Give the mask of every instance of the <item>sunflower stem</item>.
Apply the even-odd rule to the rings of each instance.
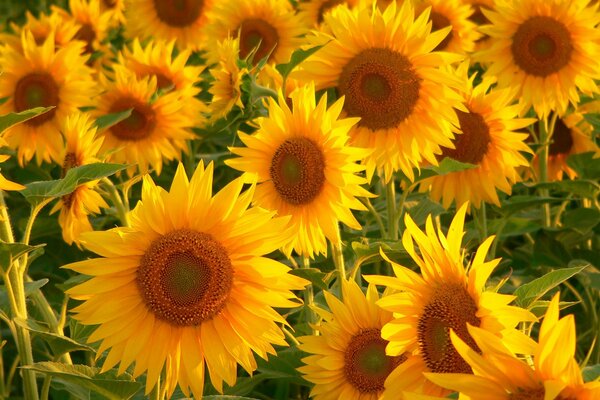
[[[382,237],[386,237],[387,235],[387,231],[381,217],[372,204],[368,198],[359,198],[362,204],[366,206],[369,211],[373,216],[375,220],[378,225]]]
[[[332,253],[334,264],[338,273],[340,280],[346,279],[346,273],[344,260],[343,256],[341,239],[336,240],[338,241],[331,242],[332,246]]]
[[[4,266],[9,268],[2,274],[10,303],[11,317],[15,319],[27,320],[27,311],[25,289],[24,284],[25,266],[27,265],[19,260],[14,260],[10,266]],[[29,331],[16,323],[14,329],[16,335],[15,339],[19,356],[21,366],[31,365],[34,363],[32,350],[31,337]],[[0,239],[7,243],[14,243],[14,237],[3,193],[0,191]],[[23,380],[24,399],[39,400],[35,371],[25,369],[21,371]]]
[[[316,323],[316,315],[313,309],[314,301],[314,291],[312,283],[307,285],[304,291],[304,299],[306,310],[307,322],[313,331],[313,335],[317,334],[316,333],[316,329],[311,326]],[[310,269],[310,258],[304,254],[302,257],[302,267],[306,269]]]
[[[116,209],[118,217],[123,227],[129,227],[130,223],[128,215],[129,210],[125,205],[116,187],[111,180],[107,178],[103,178],[102,181],[105,185],[112,202]]]
[[[396,226],[400,227],[399,226],[402,217],[404,213],[404,209],[406,201],[408,196],[414,189],[417,185],[416,183],[412,184],[402,192],[398,205],[396,209],[396,213],[395,217],[396,221]]]
[[[398,240],[398,224],[396,216],[396,206],[395,183],[395,179],[391,179],[386,185],[387,214],[388,220],[388,238],[392,240]]]
[[[542,183],[548,182],[548,164],[549,148],[558,114],[554,112],[548,122],[547,117],[539,122],[539,127],[540,135],[539,140],[541,147],[539,157],[539,182]],[[543,223],[545,227],[550,227],[552,223],[551,218],[551,211],[549,203],[544,203],[544,212]],[[549,189],[543,188],[538,190],[541,197],[549,197]]]
[[[479,209],[473,207],[473,212],[475,215],[480,236],[480,240],[482,241],[486,239],[488,235],[486,206],[485,202],[481,202],[481,208]]]

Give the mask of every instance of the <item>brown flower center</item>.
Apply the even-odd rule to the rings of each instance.
[[[528,74],[541,77],[547,76],[560,70],[568,64],[571,58],[573,50],[573,44],[570,33],[564,24],[551,17],[543,16],[536,16],[530,18],[521,24],[517,29],[512,39],[511,49],[514,61],[522,70]]]
[[[325,13],[332,9],[334,7],[338,5],[343,4],[347,1],[344,0],[327,0],[322,3],[318,10],[317,16],[317,21],[319,24],[323,22],[323,18]]]
[[[372,329],[364,330],[352,337],[345,351],[344,358],[344,373],[348,381],[361,393],[371,393],[383,391],[384,387],[384,383],[389,374],[394,370],[396,366],[405,361],[406,356],[396,356],[394,357],[386,355],[385,349],[388,342],[381,337],[380,329]]]
[[[545,391],[544,387],[539,387],[537,388],[533,388],[521,389],[509,395],[509,400],[543,400],[545,397]]]
[[[430,15],[430,19],[432,23],[432,32],[451,26],[450,20],[444,15],[440,13],[435,11],[431,11]],[[441,51],[445,50],[452,39],[453,35],[452,29],[448,34],[436,47],[433,51]]]
[[[477,306],[471,296],[463,285],[458,284],[444,283],[435,289],[432,297],[423,310],[417,326],[417,337],[422,356],[429,370],[438,373],[472,373],[471,367],[467,364],[455,349],[450,338],[450,328],[454,331],[459,337],[473,349],[479,350],[467,329],[467,323],[476,326],[480,326],[480,319],[476,316]]]
[[[96,37],[96,34],[91,24],[83,24],[80,28],[75,36],[75,39],[83,41],[86,43],[85,52],[87,54],[91,54],[94,52],[94,48],[93,43]]]
[[[158,19],[170,26],[178,28],[183,28],[192,25],[200,16],[203,10],[204,4],[204,0],[153,0],[154,6]]]
[[[338,84],[339,94],[345,96],[344,108],[349,115],[361,117],[359,124],[373,130],[383,129],[395,127],[410,116],[419,98],[420,79],[416,74],[409,59],[405,56],[392,50],[384,48],[369,48],[358,54],[346,64],[341,73]]]
[[[478,164],[482,161],[486,153],[491,142],[491,137],[489,131],[489,127],[481,115],[473,112],[466,113],[459,110],[455,110],[458,117],[462,134],[457,134],[453,142],[455,149],[443,148],[442,154],[437,158],[441,160],[446,156],[464,163]]]
[[[226,249],[209,234],[188,229],[180,229],[168,233],[153,241],[141,259],[136,278],[137,284],[144,302],[157,318],[179,326],[196,326],[211,319],[224,308],[232,286],[234,271]]]
[[[573,133],[571,129],[564,123],[562,119],[558,118],[556,121],[552,137],[552,140],[549,146],[549,155],[568,154],[571,150],[574,144],[573,137]]]
[[[252,60],[258,61],[269,55],[269,60],[272,58],[278,45],[279,37],[278,31],[268,22],[259,18],[250,18],[244,20],[239,27],[239,38],[240,58],[245,59],[256,47],[257,49]]]
[[[295,205],[301,205],[309,203],[320,193],[325,181],[325,162],[323,154],[320,148],[312,140],[302,137],[296,137],[287,140],[281,144],[275,152],[271,162],[270,171],[270,175],[276,191],[286,202]]]
[[[59,106],[59,87],[52,76],[44,72],[39,73],[30,73],[19,80],[16,85],[14,96],[14,102],[15,110],[19,112],[37,107]],[[32,126],[38,126],[52,119],[56,111],[56,107],[49,111],[25,122]]]
[[[155,113],[151,106],[136,99],[127,97],[123,97],[114,102],[108,113],[116,113],[132,109],[131,115],[110,128],[111,132],[119,139],[125,141],[139,141],[151,135],[156,125],[156,120]]]

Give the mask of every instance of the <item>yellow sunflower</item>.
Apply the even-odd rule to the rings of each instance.
[[[536,321],[535,315],[524,309],[508,305],[516,297],[485,290],[486,281],[501,259],[485,261],[486,255],[494,239],[490,237],[482,243],[468,265],[464,265],[465,251],[461,248],[465,215],[469,204],[464,204],[457,212],[449,228],[447,236],[434,228],[431,216],[427,219],[425,232],[421,231],[408,214],[405,219],[406,229],[402,239],[403,246],[420,268],[420,275],[405,267],[392,262],[396,277],[366,276],[367,280],[372,283],[385,285],[400,292],[383,297],[377,304],[383,308],[394,313],[394,319],[382,328],[382,337],[390,342],[386,351],[388,355],[396,356],[406,353],[411,354],[406,361],[390,374],[385,385],[384,399],[397,399],[402,397],[402,393],[417,382],[422,388],[415,390],[426,394],[445,395],[448,391],[425,379],[423,372],[456,373],[472,373],[471,368],[452,346],[450,336],[451,329],[470,346],[478,349],[466,328],[468,324],[477,326],[508,343],[520,352],[532,352],[533,345],[528,337],[514,328],[520,321]],[[415,241],[421,253],[416,252]]]
[[[300,304],[291,290],[300,290],[309,282],[288,273],[289,268],[276,261],[262,256],[278,249],[290,237],[286,218],[272,218],[275,213],[259,208],[248,208],[253,194],[254,184],[247,192],[240,193],[245,182],[237,178],[212,197],[213,163],[205,169],[202,161],[189,181],[180,163],[169,192],[157,186],[148,175],[144,177],[141,201],[130,214],[131,227],[84,233],[82,242],[86,248],[102,257],[70,264],[65,267],[93,278],[67,291],[71,297],[85,302],[73,309],[74,317],[85,325],[99,325],[89,338],[90,342],[101,341],[98,356],[109,350],[101,370],[106,371],[118,364],[120,374],[134,362],[133,374],[136,378],[146,371],[146,395],[155,386],[162,371],[168,398],[178,384],[186,396],[202,397],[206,363],[213,386],[222,392],[223,380],[229,385],[235,385],[238,363],[250,374],[257,368],[253,352],[266,359],[268,354],[276,354],[272,344],[286,346],[285,336],[278,325],[287,322],[273,307],[295,307]]]
[[[199,127],[206,122],[203,114],[207,112],[207,106],[195,96],[200,93],[200,88],[196,86],[201,80],[200,76],[205,66],[187,65],[192,50],[185,49],[173,56],[174,52],[175,40],[168,43],[150,40],[143,46],[136,37],[130,47],[126,47],[118,56],[118,62],[129,70],[134,72],[138,78],[150,76],[156,76],[158,89],[166,92],[175,91],[181,98],[183,105],[182,112],[193,122],[193,126]]]
[[[346,6],[351,8],[359,4],[362,0],[309,0],[304,2],[300,2],[298,5],[298,12],[301,17],[307,20],[308,25],[313,26],[320,26],[324,19],[324,15],[331,12],[336,6]]]
[[[112,25],[118,25],[126,22],[124,10],[125,10],[125,0],[100,0],[100,9],[102,13],[106,13],[110,15],[109,22]]]
[[[210,120],[215,121],[220,118],[226,117],[235,105],[241,108],[245,107],[241,100],[241,83],[243,75],[248,73],[247,68],[242,68],[238,65],[239,59],[239,39],[230,37],[218,43],[217,51],[218,53],[218,59],[214,61],[217,65],[210,69],[210,74],[214,79],[208,92],[213,96],[209,106]]]
[[[474,400],[592,400],[600,398],[600,381],[583,383],[581,371],[574,357],[576,345],[575,321],[572,314],[559,319],[559,293],[553,297],[540,328],[539,341],[533,359],[533,368],[522,360],[517,358],[497,337],[482,329],[470,326],[468,331],[483,353],[476,352],[459,337],[453,333],[452,342],[459,353],[473,369],[475,375],[426,373],[427,378],[441,386],[457,391]]]
[[[106,91],[99,97],[97,107],[94,111],[96,117],[120,112],[132,109],[131,116],[100,133],[105,138],[101,152],[111,151],[110,159],[118,163],[134,165],[128,170],[130,174],[139,168],[139,172],[146,173],[150,166],[160,175],[164,160],[180,159],[182,151],[187,151],[187,145],[186,140],[193,139],[194,135],[186,129],[193,126],[193,121],[182,111],[184,107],[181,97],[175,92],[167,93],[154,98],[157,87],[157,80],[155,76],[148,76],[144,78],[137,78],[134,73],[122,67],[115,66],[115,81],[108,81],[105,77],[103,80]]]
[[[100,11],[100,0],[69,0],[69,12],[59,7],[53,6],[53,11],[60,15],[65,23],[69,24],[69,21],[73,21],[78,25],[78,29],[73,39],[85,42],[85,53],[91,55],[97,51],[107,52],[108,48],[101,43],[107,38],[107,32],[109,27],[110,15]]]
[[[430,15],[430,20],[432,24],[432,31],[436,31],[443,28],[450,26],[451,30],[445,38],[436,46],[434,50],[439,51],[446,51],[464,54],[472,52],[475,48],[475,43],[482,36],[478,32],[475,24],[469,19],[474,12],[474,9],[462,0],[418,0],[416,9],[420,12],[431,6]]]
[[[50,212],[53,213],[60,210],[58,221],[62,229],[62,237],[67,244],[78,243],[81,233],[93,230],[88,218],[89,213],[99,213],[101,208],[109,207],[99,193],[94,190],[97,185],[98,181],[92,181],[77,187],[75,191],[61,198]],[[68,116],[65,120],[62,130],[66,143],[62,159],[63,175],[71,168],[101,161],[96,156],[102,144],[102,139],[96,138],[96,130],[95,123],[88,114],[77,112]]]
[[[256,62],[268,56],[269,62],[277,64],[288,62],[292,53],[302,44],[302,36],[307,29],[289,2],[277,0],[232,0],[218,2],[209,13],[209,22],[207,29],[209,40],[206,48],[209,53],[217,51],[217,43],[231,36],[239,38],[239,44],[240,58],[244,59],[255,50],[253,60]]]
[[[1,173],[0,176],[0,190],[8,191],[15,190],[21,190],[25,188],[24,186],[6,179]],[[0,163],[4,162],[10,158],[10,155],[2,154],[0,157]],[[4,138],[0,137],[0,148],[4,147],[8,145]]]
[[[513,87],[518,89],[517,98],[528,108],[532,106],[540,118],[546,118],[552,110],[563,115],[569,103],[576,105],[580,98],[580,93],[591,94],[598,91],[598,87],[594,80],[600,78],[600,32],[596,27],[600,22],[600,15],[596,5],[588,7],[588,0],[524,0],[520,1],[498,0],[494,11],[483,11],[492,24],[480,28],[482,32],[490,36],[490,46],[475,55],[476,59],[488,65],[485,76],[495,77],[500,87]]]
[[[311,354],[302,360],[306,365],[298,368],[306,380],[315,384],[311,391],[311,397],[317,400],[377,400],[383,391],[385,380],[392,370],[404,360],[404,356],[389,356],[384,352],[388,342],[381,337],[381,328],[392,319],[392,314],[378,307],[375,303],[380,299],[375,285],[369,285],[365,296],[358,285],[353,281],[343,281],[341,286],[343,302],[324,290],[324,295],[331,312],[317,308],[317,313],[323,318],[323,322],[317,326],[321,335],[300,337],[300,349]]]
[[[315,82],[317,89],[335,88],[340,96],[345,96],[344,109],[346,115],[362,118],[351,133],[353,145],[371,150],[371,154],[365,157],[368,178],[372,176],[375,169],[383,170],[386,182],[400,168],[411,180],[414,176],[412,168],[418,166],[423,158],[434,164],[438,164],[434,154],[440,152],[440,146],[451,146],[451,123],[459,124],[453,107],[460,107],[461,97],[452,89],[464,83],[437,67],[460,60],[460,56],[444,52],[431,52],[447,34],[450,28],[431,33],[427,10],[415,20],[413,6],[407,1],[397,8],[395,1],[383,12],[377,9],[358,7],[352,10],[340,6],[325,16],[325,21],[333,35],[315,31],[308,41],[313,45],[332,40],[301,65],[302,69],[293,75],[297,78]]]
[[[27,10],[26,15],[26,23],[19,25],[11,22],[10,26],[13,33],[0,33],[0,43],[16,48],[22,51],[22,33],[27,30],[34,36],[35,43],[39,45],[43,44],[50,34],[53,34],[56,46],[61,47],[70,43],[77,33],[79,28],[74,21],[64,21],[60,12],[59,14],[54,6],[52,14],[41,14],[37,18]]]
[[[127,35],[132,38],[146,39],[151,38],[168,42],[175,39],[177,46],[181,49],[187,48],[197,50],[203,47],[206,37],[207,13],[216,1],[212,0],[185,0],[181,1],[165,0],[127,0],[125,10],[126,22],[125,26]]]
[[[247,147],[234,147],[229,150],[242,157],[226,160],[227,165],[245,172],[246,176],[258,175],[258,184],[253,203],[270,210],[275,210],[278,214],[291,216],[290,223],[295,234],[282,250],[288,255],[294,250],[299,254],[311,257],[318,254],[327,252],[326,238],[337,244],[340,240],[338,225],[340,221],[354,229],[360,229],[359,223],[351,213],[351,209],[365,209],[356,196],[372,196],[360,185],[366,183],[366,179],[355,174],[363,169],[357,162],[365,150],[348,146],[348,131],[356,123],[356,119],[338,119],[344,101],[340,99],[328,109],[326,94],[316,105],[313,85],[307,85],[291,94],[291,108],[287,103],[280,91],[278,102],[270,98],[268,105],[268,117],[260,119],[258,131],[252,135],[238,133],[241,140]]]
[[[577,172],[567,165],[567,159],[574,154],[579,154],[587,152],[592,152],[596,153],[596,157],[600,156],[600,148],[592,139],[594,127],[586,121],[580,110],[576,110],[557,118],[548,150],[548,179],[552,181],[562,180],[565,173],[571,179],[577,178]],[[539,159],[537,155],[532,159],[532,165],[537,174],[539,174]],[[536,124],[535,128],[539,135],[539,128]]]
[[[527,134],[514,132],[532,124],[536,120],[517,118],[522,108],[517,105],[511,105],[514,97],[510,89],[490,89],[491,81],[486,79],[473,89],[474,74],[468,80],[464,95],[467,112],[456,110],[461,132],[453,141],[454,149],[444,148],[442,154],[437,157],[441,159],[449,157],[465,163],[475,164],[475,168],[426,179],[419,185],[422,191],[430,190],[431,197],[436,201],[442,200],[443,208],[448,208],[454,200],[458,206],[468,200],[474,207],[479,208],[482,201],[500,206],[496,188],[510,195],[514,183],[519,180],[518,168],[529,165],[529,161],[519,152],[532,153],[526,143]],[[468,63],[462,63],[457,74],[467,77]]]
[[[97,93],[90,69],[85,65],[87,57],[82,55],[83,46],[82,42],[74,42],[57,49],[52,33],[43,44],[37,45],[32,34],[25,30],[21,36],[22,53],[18,48],[6,47],[0,54],[0,63],[2,70],[0,77],[0,98],[9,98],[0,107],[0,114],[23,111],[35,107],[56,107],[49,111],[25,122],[11,127],[3,134],[10,147],[17,150],[18,160],[21,165],[35,157],[39,165],[42,161],[59,161],[62,143],[60,127],[66,116],[76,111],[79,107],[90,105],[91,99]]]

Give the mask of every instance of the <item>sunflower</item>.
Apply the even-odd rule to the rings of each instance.
[[[557,117],[548,151],[548,179],[553,181],[562,180],[565,173],[572,179],[577,178],[577,173],[567,163],[568,157],[574,154],[579,154],[587,152],[595,152],[596,156],[600,156],[600,147],[592,140],[593,126],[585,120],[584,116],[580,111],[584,110],[575,110],[561,117]],[[535,171],[539,174],[539,159],[536,154],[531,163]],[[539,125],[534,126],[539,135]]]
[[[213,6],[214,0],[186,0],[182,1],[164,0],[128,0],[125,8],[126,24],[126,32],[129,37],[144,39],[153,38],[164,41],[176,40],[177,46],[181,49],[187,48],[197,50],[203,47],[206,36],[207,11]]]
[[[21,190],[25,188],[24,186],[6,179],[1,173],[0,176],[0,190],[8,191],[15,190]],[[10,155],[4,154],[0,154],[0,163],[4,162],[10,158]],[[4,138],[0,137],[0,149],[8,145]]]
[[[446,51],[464,54],[472,52],[475,48],[475,43],[481,36],[477,31],[476,25],[469,19],[474,12],[474,9],[462,0],[419,0],[417,3],[417,11],[422,11],[431,6],[430,15],[430,20],[432,24],[432,31],[434,31],[451,26],[451,30],[445,38],[436,46],[434,50],[439,51]]]
[[[533,368],[525,362],[517,358],[497,337],[482,329],[472,326],[468,327],[470,334],[484,354],[477,353],[458,336],[452,332],[452,342],[459,353],[473,369],[475,375],[426,373],[427,378],[441,386],[458,391],[472,399],[509,400],[591,400],[600,398],[600,382],[590,382],[584,384],[581,371],[575,359],[576,337],[574,316],[570,315],[559,319],[559,293],[551,301],[540,328],[539,341],[533,359]]]
[[[302,2],[298,4],[298,12],[300,16],[307,20],[307,23],[311,26],[319,26],[323,21],[324,15],[331,12],[335,7],[342,6],[346,6],[351,8],[359,4],[361,0],[307,0],[309,1]]]
[[[56,46],[61,47],[70,43],[77,33],[79,28],[74,21],[65,21],[61,14],[57,12],[57,8],[53,6],[53,12],[50,14],[41,14],[37,18],[27,10],[26,15],[26,20],[24,24],[20,25],[11,22],[10,26],[13,33],[0,33],[0,43],[10,46],[17,49],[22,52],[22,33],[27,30],[34,36],[35,43],[39,45],[43,44],[52,33]]]
[[[73,42],[56,50],[53,33],[42,44],[37,45],[31,32],[24,31],[21,36],[22,52],[10,46],[6,47],[0,54],[0,64],[3,70],[0,76],[0,98],[9,98],[0,107],[0,114],[23,111],[35,107],[55,107],[49,111],[25,122],[9,128],[3,135],[11,148],[16,149],[19,162],[22,165],[32,159],[35,154],[37,163],[54,160],[60,162],[60,157],[62,141],[59,127],[66,117],[80,107],[89,105],[96,92],[90,69],[85,64],[88,57],[81,55],[84,45],[80,42]]]
[[[109,14],[109,23],[112,25],[118,25],[126,22],[124,10],[125,10],[125,0],[100,0],[100,12]]]
[[[492,82],[486,79],[473,89],[474,74],[468,80],[464,95],[467,112],[456,110],[459,121],[461,133],[453,141],[455,149],[445,148],[439,158],[449,157],[459,161],[476,165],[475,168],[426,179],[419,185],[422,191],[431,190],[430,195],[436,202],[443,198],[442,205],[447,209],[454,199],[459,206],[467,200],[478,209],[482,200],[500,206],[496,188],[510,195],[514,183],[519,179],[518,168],[530,164],[520,152],[532,153],[530,149],[525,143],[528,134],[513,132],[531,124],[536,120],[516,118],[522,108],[512,104],[513,95],[510,89],[490,89]],[[468,63],[462,63],[457,74],[467,77]]]
[[[69,0],[69,7],[70,13],[61,8],[53,6],[53,11],[60,15],[64,22],[73,21],[77,24],[78,28],[77,32],[74,37],[75,40],[82,40],[85,44],[85,53],[90,55],[98,51],[107,52],[108,48],[101,43],[107,39],[107,32],[109,27],[110,15],[100,11],[100,0]]]
[[[99,213],[101,208],[109,208],[108,204],[104,200],[94,189],[99,181],[92,181],[77,187],[75,191],[61,198],[50,212],[54,213],[60,210],[58,221],[62,229],[62,235],[65,242],[71,244],[78,241],[81,233],[92,230],[88,217],[89,213]],[[62,157],[63,175],[71,168],[101,161],[95,157],[102,145],[102,139],[95,138],[96,128],[94,122],[88,114],[77,112],[66,117],[62,130],[66,144]]]
[[[528,108],[532,106],[540,118],[545,119],[552,110],[563,115],[569,103],[576,105],[580,99],[580,93],[591,94],[598,91],[598,87],[594,80],[600,78],[600,32],[596,27],[600,22],[600,14],[597,9],[597,5],[588,7],[588,0],[528,0],[518,1],[498,0],[494,11],[484,11],[492,24],[480,28],[482,32],[490,36],[490,46],[475,55],[477,60],[488,65],[485,76],[495,77],[500,87],[514,87],[518,89],[517,97]]]
[[[316,400],[338,399],[377,400],[383,391],[385,380],[392,370],[404,360],[405,356],[386,356],[385,349],[388,342],[381,337],[381,328],[392,319],[392,314],[379,308],[375,303],[380,299],[375,285],[369,286],[365,295],[354,281],[345,281],[341,284],[343,302],[324,290],[325,298],[331,312],[321,309],[317,309],[318,314],[322,316],[323,321],[318,327],[321,336],[305,336],[299,338],[300,342],[299,348],[311,355],[302,360],[306,365],[298,368],[306,380],[315,384],[310,396]]]
[[[385,285],[400,292],[383,297],[377,304],[383,308],[394,313],[394,319],[382,328],[382,337],[390,342],[387,348],[387,354],[395,356],[407,353],[412,355],[387,378],[384,399],[397,399],[402,397],[402,392],[417,382],[423,387],[419,391],[428,394],[445,395],[447,391],[425,379],[422,372],[457,373],[471,373],[471,368],[452,346],[450,336],[451,329],[470,346],[477,350],[477,346],[467,331],[467,324],[477,326],[511,344],[520,352],[530,352],[534,348],[529,338],[514,328],[520,321],[534,321],[536,317],[527,310],[508,305],[516,297],[484,290],[485,283],[500,259],[485,261],[487,252],[495,237],[486,238],[466,268],[464,264],[465,252],[461,248],[465,215],[468,207],[467,202],[457,212],[449,228],[447,236],[434,228],[431,216],[427,219],[425,232],[421,231],[407,213],[405,220],[406,230],[402,239],[403,246],[420,268],[421,275],[391,261],[396,277],[366,276],[367,280],[372,283]],[[415,240],[419,248],[420,256],[415,250]]]
[[[431,52],[445,37],[450,28],[431,33],[427,10],[415,20],[413,6],[407,1],[397,8],[395,1],[383,12],[377,9],[358,7],[352,10],[340,6],[324,17],[332,35],[314,31],[308,40],[311,46],[333,39],[301,65],[301,70],[292,75],[298,79],[313,80],[318,89],[335,88],[340,96],[345,96],[344,109],[346,115],[362,118],[351,133],[351,144],[371,150],[371,154],[365,157],[368,178],[372,176],[375,169],[383,170],[387,182],[399,168],[410,178],[414,177],[412,168],[418,166],[423,158],[436,165],[435,152],[440,153],[440,146],[451,146],[451,123],[459,124],[453,107],[460,107],[460,96],[452,89],[464,83],[437,67],[459,60],[460,56],[442,52]]]
[[[206,48],[209,53],[215,52],[218,47],[217,43],[231,36],[238,37],[239,41],[240,58],[245,59],[254,51],[253,61],[258,61],[268,56],[268,61],[277,64],[288,62],[293,51],[297,49],[303,41],[301,37],[307,29],[289,2],[277,0],[233,0],[219,2],[209,13],[209,23],[207,29],[209,40]]]
[[[360,229],[360,225],[351,213],[351,209],[365,209],[356,196],[372,196],[359,185],[366,183],[366,179],[355,174],[363,169],[357,162],[364,150],[347,145],[349,129],[356,123],[356,119],[338,119],[344,100],[339,100],[328,109],[325,94],[316,105],[313,85],[306,85],[291,94],[291,109],[280,91],[279,103],[270,97],[268,105],[268,117],[258,120],[259,130],[251,136],[239,131],[240,140],[248,147],[234,147],[229,150],[242,157],[226,160],[226,164],[244,172],[248,176],[258,175],[258,184],[253,203],[270,210],[275,210],[278,214],[291,216],[290,223],[295,234],[283,249],[288,256],[293,248],[298,254],[313,257],[314,253],[327,253],[326,238],[337,244],[340,240],[338,225],[340,221],[354,229]]]
[[[275,213],[259,208],[248,208],[255,186],[240,194],[244,182],[240,179],[234,180],[212,197],[213,163],[204,168],[202,161],[189,181],[180,163],[169,192],[157,186],[148,175],[144,177],[141,201],[130,214],[131,227],[84,233],[82,242],[86,248],[102,257],[70,264],[65,267],[90,276],[90,280],[66,291],[71,297],[85,302],[73,309],[75,319],[86,325],[99,325],[89,338],[90,342],[101,341],[98,356],[109,349],[101,370],[106,371],[119,364],[119,375],[135,362],[133,374],[136,378],[146,371],[146,395],[154,387],[163,371],[166,378],[164,382],[169,398],[178,384],[186,396],[202,397],[206,363],[213,386],[222,392],[223,380],[229,385],[235,385],[238,363],[250,374],[257,368],[252,350],[265,360],[268,354],[276,354],[272,345],[287,345],[278,323],[286,324],[285,319],[272,307],[297,307],[299,303],[291,290],[301,290],[309,282],[288,273],[289,268],[276,261],[262,256],[279,248],[290,236],[286,218],[272,218]]]
[[[213,121],[227,116],[234,106],[244,108],[241,98],[241,84],[243,75],[248,73],[247,69],[239,66],[239,39],[230,37],[218,43],[217,51],[219,59],[215,60],[216,66],[210,69],[210,74],[214,79],[208,92],[213,96],[209,106],[210,119]]]
[[[182,151],[187,151],[187,141],[195,136],[186,129],[194,125],[189,116],[183,113],[184,106],[182,100],[178,94],[174,92],[164,94],[154,98],[157,87],[157,80],[155,76],[148,76],[144,78],[137,78],[134,73],[122,67],[115,66],[115,81],[109,81],[105,78],[102,79],[106,90],[99,98],[97,108],[94,112],[98,116],[121,112],[132,108],[131,116],[100,133],[105,138],[101,152],[112,150],[110,158],[115,162],[127,164],[136,164],[127,170],[132,174],[138,167],[141,173],[147,172],[150,165],[159,175],[162,169],[163,160],[180,159]]]
[[[118,56],[118,62],[127,69],[132,71],[140,78],[154,75],[157,80],[157,88],[165,92],[174,91],[179,95],[183,104],[182,112],[192,120],[194,126],[198,127],[205,123],[203,114],[207,112],[207,106],[195,96],[200,93],[200,88],[196,86],[201,80],[200,76],[204,68],[204,66],[186,65],[192,52],[186,48],[173,57],[175,42],[172,41],[168,43],[150,40],[143,46],[136,37],[129,48],[125,48]]]

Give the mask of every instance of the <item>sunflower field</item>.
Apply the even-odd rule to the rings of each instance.
[[[274,400],[433,400],[600,400],[600,2],[593,0],[0,0],[0,399],[53,400],[143,399]]]

